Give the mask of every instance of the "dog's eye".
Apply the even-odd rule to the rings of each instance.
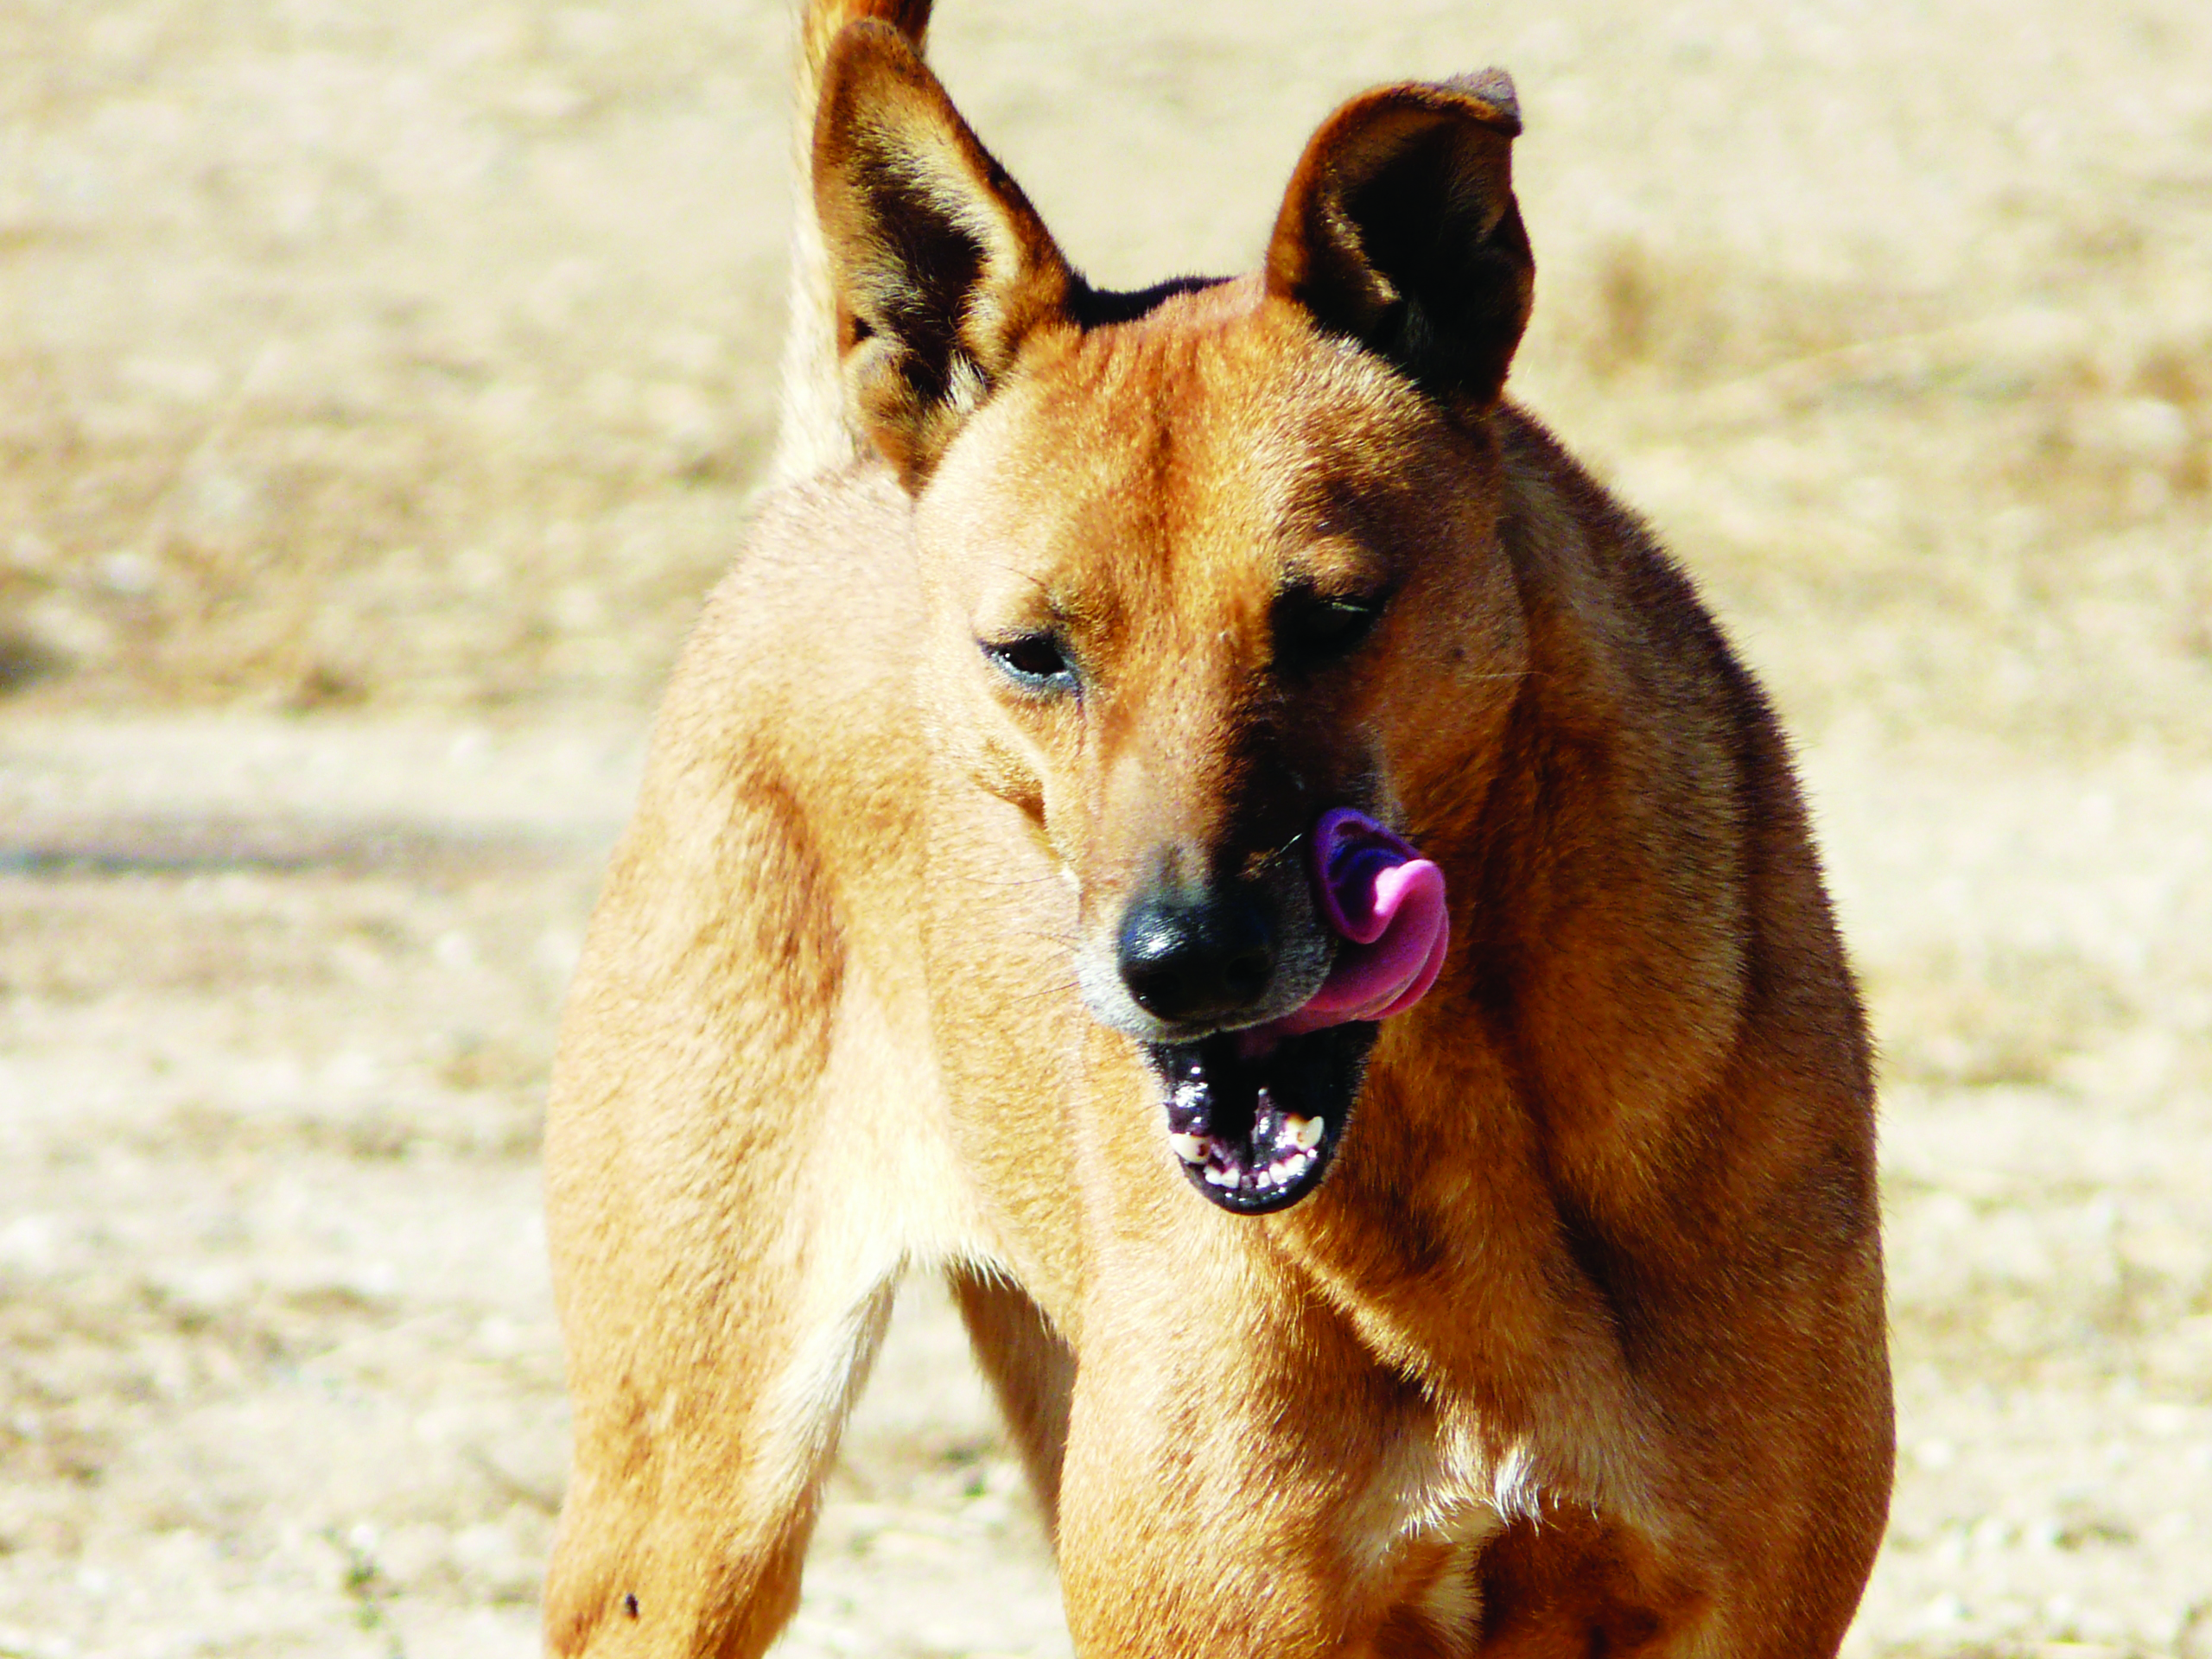
[[[1039,632],[1007,640],[985,642],[983,650],[999,669],[1024,690],[1034,692],[1059,693],[1075,689],[1076,673],[1058,639],[1051,632]]]
[[[1325,666],[1351,654],[1370,634],[1385,607],[1384,595],[1331,595],[1300,588],[1282,594],[1276,603],[1273,624],[1277,658],[1295,670]]]

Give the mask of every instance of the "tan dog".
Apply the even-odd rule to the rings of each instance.
[[[905,1272],[946,1271],[1053,1525],[1076,1648],[1084,1656],[1807,1656],[1836,1649],[1881,1535],[1892,1462],[1867,1041],[1780,734],[1680,571],[1500,389],[1529,310],[1532,267],[1508,174],[1518,118],[1504,77],[1372,92],[1335,113],[1297,166],[1259,275],[1117,296],[1090,289],[954,111],[918,53],[928,0],[816,0],[806,23],[815,213],[803,222],[781,485],[688,649],[659,722],[642,804],[610,877],[566,1020],[548,1135],[550,1221],[576,1416],[575,1465],[546,1597],[556,1653],[757,1656],[792,1611],[821,1481]],[[1391,824],[1444,869],[1452,944],[1434,990],[1395,1018],[1255,1041],[1316,994],[1339,956],[1298,850],[1323,811],[1349,805]],[[1210,1100],[1208,1180],[1169,1138],[1177,1090]]]

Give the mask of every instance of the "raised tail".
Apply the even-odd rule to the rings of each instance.
[[[925,40],[932,0],[804,0],[797,66],[793,149],[796,178],[789,286],[789,318],[781,371],[779,425],[768,483],[776,486],[848,465],[858,456],[861,444],[846,415],[837,354],[836,323],[829,277],[827,253],[815,208],[812,180],[813,136],[823,70],[831,41],[849,22],[869,17],[893,23],[920,47]]]

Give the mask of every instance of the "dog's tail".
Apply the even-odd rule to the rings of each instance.
[[[931,0],[804,0],[797,67],[794,154],[796,167],[795,212],[791,240],[788,331],[782,360],[779,427],[769,483],[777,486],[849,464],[860,454],[858,440],[845,414],[827,253],[814,205],[812,178],[813,136],[823,67],[832,41],[848,23],[868,17],[891,22],[921,47],[931,10]]]

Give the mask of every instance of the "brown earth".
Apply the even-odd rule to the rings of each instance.
[[[750,0],[521,6],[486,0],[13,0],[0,23],[0,1655],[523,1654],[563,1455],[558,1355],[541,1261],[533,1142],[554,1012],[673,644],[738,537],[769,424],[785,215],[782,8]],[[1840,899],[1884,1040],[1886,1177],[1904,1455],[1894,1529],[1853,1642],[1856,1654],[2212,1656],[2212,14],[2198,3],[1688,3],[1064,5],[946,0],[938,58],[954,92],[1093,275],[1119,283],[1249,264],[1305,132],[1360,84],[1504,62],[1521,83],[1523,197],[1541,265],[1537,321],[1516,386],[1660,527],[1704,583],[1800,734]],[[1047,1554],[941,1299],[917,1286],[847,1449],[788,1651],[1064,1654]]]

